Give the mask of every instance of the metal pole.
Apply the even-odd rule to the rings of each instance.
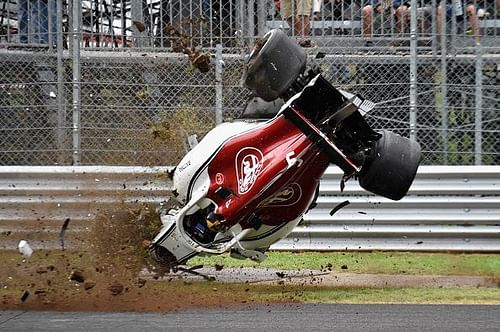
[[[216,103],[215,114],[216,124],[220,124],[223,120],[222,107],[222,97],[223,93],[222,76],[223,65],[222,50],[222,44],[217,44],[216,47],[216,74],[215,72],[216,78]]]
[[[66,111],[64,91],[64,78],[63,55],[63,41],[62,18],[62,0],[57,0],[57,71],[57,147],[59,151],[58,160],[59,164],[63,164],[65,159],[63,154],[66,128]]]
[[[241,55],[244,56],[244,45],[246,41],[247,30],[245,24],[245,1],[243,0],[236,0],[237,4],[236,23],[238,47],[240,48]]]
[[[257,27],[257,34],[260,36],[264,35],[265,31],[265,26],[267,18],[267,1],[263,0],[258,0],[257,6],[257,18],[258,22]]]
[[[416,115],[417,95],[417,29],[417,0],[411,0],[410,27],[410,94],[410,139],[416,140],[416,123],[417,119]]]
[[[7,17],[7,20],[11,21],[10,20],[10,1],[6,2],[3,2],[2,7],[2,14],[0,17],[0,27],[3,27],[4,23],[4,17]],[[10,37],[10,25],[6,28],[7,42],[11,42]]]
[[[475,81],[475,145],[475,165],[482,165],[482,83],[483,79],[482,74],[482,48],[481,44],[478,40],[476,43],[476,58]]]
[[[432,54],[435,55],[437,54],[437,44],[438,46],[437,37],[437,24],[438,20],[436,19],[437,17],[437,0],[431,0],[431,19],[432,17],[431,24],[432,44]]]
[[[72,35],[73,41],[72,45],[73,75],[73,130],[72,128],[73,136],[73,164],[78,166],[81,162],[81,116],[80,109],[81,103],[80,96],[81,98],[80,65],[80,34],[81,16],[80,18],[81,8],[80,1],[76,0],[73,0],[73,10],[72,14],[73,18],[73,31]]]
[[[73,15],[69,14],[72,13],[73,13],[73,3],[74,1],[69,0],[68,3],[68,12],[67,10],[68,16],[68,31],[67,40],[69,52],[71,54],[73,54],[73,44],[69,39],[70,33],[70,29],[72,29],[73,25]]]
[[[249,0],[247,6],[247,12],[248,14],[247,18],[248,26],[248,30],[249,34],[248,35],[249,39],[248,41],[249,45],[253,45],[255,38],[255,13],[254,8],[255,4],[255,0]]]
[[[442,98],[440,107],[441,115],[441,136],[443,140],[443,164],[446,165],[448,164],[448,131],[447,133],[448,125],[447,100],[447,58],[446,51],[447,53],[446,40],[446,27],[447,29],[446,20],[446,0],[441,0],[441,8],[443,8],[441,15],[441,34],[440,38],[441,42],[441,98]]]
[[[121,0],[120,3],[120,12],[121,32],[121,37],[122,39],[121,48],[125,48],[126,44],[126,20],[125,5],[125,1]]]
[[[48,24],[47,28],[48,38],[49,50],[50,52],[53,48],[54,43],[53,36],[54,31],[52,31],[53,17],[52,8],[53,10],[53,1],[57,1],[55,0],[48,0],[47,3],[47,24]]]
[[[144,22],[142,3],[142,1],[131,1],[131,19],[141,22]],[[143,33],[139,31],[136,25],[132,25],[132,38],[134,47],[141,47],[148,46],[146,41],[143,37]],[[160,21],[164,18],[161,16],[166,14],[161,12],[162,8],[160,4]]]
[[[237,6],[239,9],[237,12],[237,22],[239,25],[238,29],[241,30],[241,38],[244,39],[246,35],[246,31],[245,18],[245,1],[243,0],[236,0],[237,2]]]
[[[459,8],[462,8],[462,0],[453,0],[452,2],[451,25],[451,30],[450,35],[451,43],[450,52],[454,55],[456,54],[457,42],[457,15],[460,15]],[[446,7],[443,7],[445,11],[445,17],[444,22],[446,19]],[[462,11],[463,13],[463,8]]]

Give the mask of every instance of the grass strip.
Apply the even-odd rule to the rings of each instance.
[[[268,289],[267,297],[283,300],[285,298],[295,301],[305,303],[347,303],[351,304],[372,303],[381,303],[390,304],[394,303],[415,304],[500,304],[500,289],[490,288],[337,288],[328,288],[301,289],[288,289],[273,293]]]
[[[340,272],[382,274],[437,275],[475,276],[494,277],[500,276],[500,254],[444,253],[392,252],[303,252],[299,253],[271,251],[265,261],[259,264],[248,260],[243,261],[231,258],[227,255],[211,257],[198,257],[193,259],[188,263],[195,265],[234,267],[254,267],[284,269],[303,269],[324,270]]]

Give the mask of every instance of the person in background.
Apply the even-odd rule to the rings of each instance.
[[[446,0],[445,9],[444,11],[441,2],[438,6],[437,13],[437,29],[438,33],[441,33],[443,21],[443,18],[446,17],[446,20],[451,20],[453,14],[457,20],[462,20],[464,16],[464,6],[465,8],[465,16],[467,20],[469,30],[471,35],[475,36],[478,41],[479,35],[478,20],[476,12],[476,8],[472,0],[467,0],[467,2],[460,0]]]
[[[57,5],[56,0],[49,1],[47,0],[18,0],[18,17],[19,41],[22,43],[47,44],[49,43],[49,32],[50,34],[50,42],[54,44],[56,43],[57,22],[57,12],[56,14]],[[50,28],[49,25],[49,14],[50,16]]]
[[[362,25],[362,33],[366,40],[366,46],[370,46],[373,45],[372,37],[373,35],[373,28],[372,26],[374,14],[380,14],[385,13],[395,16],[396,28],[396,32],[400,34],[407,31],[408,25],[409,12],[408,9],[409,7],[407,3],[400,0],[368,0],[363,7],[362,12],[362,16],[363,20]]]
[[[299,39],[299,44],[304,47],[310,47],[314,44],[307,38],[310,34],[310,19],[312,7],[312,0],[280,0],[281,8],[281,14],[284,19],[286,19],[289,25],[293,30],[295,36],[303,37]]]
[[[480,7],[478,10],[478,17],[487,18],[500,18],[500,0],[479,0],[478,3],[478,7]]]
[[[322,0],[312,0],[312,19],[315,20],[320,20],[321,18]]]

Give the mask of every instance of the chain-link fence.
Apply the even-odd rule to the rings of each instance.
[[[310,63],[319,66],[327,78],[336,86],[362,95],[378,104],[368,118],[375,128],[386,128],[417,139],[423,147],[424,164],[450,165],[495,164],[500,163],[500,0],[422,0],[400,1],[314,0],[309,14],[286,18],[278,8],[286,3],[272,0],[139,0],[135,1],[115,0],[78,1],[74,0],[2,0],[0,6],[0,165],[99,164],[142,165],[175,164],[188,148],[186,137],[195,133],[200,138],[217,123],[234,119],[240,115],[251,94],[242,85],[245,57],[256,38],[272,28],[281,27],[297,38],[307,51]]]

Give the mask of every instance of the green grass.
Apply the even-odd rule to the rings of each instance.
[[[394,303],[421,304],[500,304],[500,289],[490,288],[333,288],[329,288],[307,289],[303,290],[299,289],[282,291],[273,293],[268,290],[267,297],[280,299],[287,298],[296,301],[306,303]]]
[[[203,264],[208,266],[221,265],[225,267],[255,267],[285,269],[309,269],[356,273],[428,275],[458,275],[495,277],[500,275],[500,254],[471,254],[399,252],[325,252],[321,253],[311,252],[296,253],[286,252],[269,252],[266,260],[260,264],[248,260],[244,261],[233,259],[226,255],[211,257],[200,257],[192,259],[189,263],[193,265]]]

